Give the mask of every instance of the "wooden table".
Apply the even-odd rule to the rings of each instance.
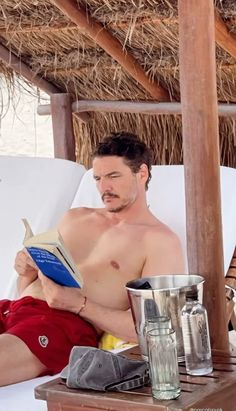
[[[181,385],[181,395],[177,400],[159,401],[152,397],[150,387],[146,387],[126,392],[109,392],[103,393],[90,390],[79,390],[67,388],[58,378],[35,388],[35,398],[47,401],[48,411],[99,411],[103,410],[118,411],[129,411],[133,410],[138,411],[148,410],[157,411],[194,411],[207,409],[207,411],[236,411],[236,354],[230,355],[226,353],[214,352],[213,357],[214,370],[212,374],[202,377],[187,376],[184,364],[180,364],[179,368]],[[126,350],[125,354],[131,358],[140,358],[138,347]]]

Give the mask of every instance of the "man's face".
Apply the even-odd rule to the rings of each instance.
[[[136,200],[138,193],[138,173],[133,173],[129,167],[124,162],[123,158],[116,156],[106,156],[102,157],[95,157],[93,161],[93,172],[97,187],[103,202],[107,210],[114,213],[119,212],[126,208]]]

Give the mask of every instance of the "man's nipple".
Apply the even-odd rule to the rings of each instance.
[[[117,270],[121,269],[120,268],[119,264],[115,261],[113,260],[110,261],[111,266]]]

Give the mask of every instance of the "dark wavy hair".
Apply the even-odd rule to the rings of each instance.
[[[148,185],[151,178],[152,155],[150,150],[145,143],[141,141],[137,135],[127,132],[121,131],[123,132],[114,132],[109,135],[105,136],[102,141],[98,144],[93,153],[93,158],[97,157],[110,156],[118,156],[124,159],[125,164],[129,166],[133,173],[138,173],[142,164],[146,164],[148,169],[148,178],[146,182],[146,190],[148,189]]]

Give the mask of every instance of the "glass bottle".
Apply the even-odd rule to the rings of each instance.
[[[205,308],[198,300],[197,290],[186,292],[186,303],[182,309],[181,314],[181,319],[183,336],[186,368],[187,373],[191,375],[205,375],[211,373],[213,369],[212,362],[210,340],[207,312]]]

